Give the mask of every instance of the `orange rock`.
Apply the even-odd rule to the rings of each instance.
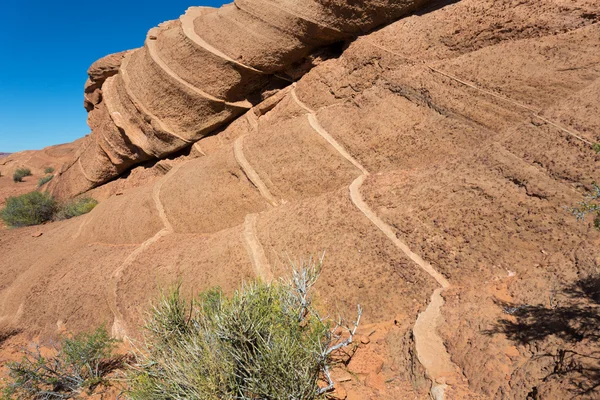
[[[516,346],[507,346],[503,351],[509,358],[514,359],[519,357],[520,355],[520,353]]]
[[[333,398],[336,399],[340,400],[344,400],[346,399],[348,395],[346,390],[340,383],[336,384],[335,389],[332,394]]]
[[[382,368],[384,363],[384,359],[376,353],[372,348],[368,347],[364,347],[357,350],[355,354],[352,358],[347,368],[352,372],[359,374],[369,374],[374,373],[376,374],[380,372]]]
[[[382,374],[376,373],[372,373],[367,376],[365,383],[367,386],[380,391],[385,391],[386,387],[385,378]]]

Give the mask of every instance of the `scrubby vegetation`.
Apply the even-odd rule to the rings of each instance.
[[[52,175],[48,175],[39,179],[38,184],[38,188],[42,186],[52,180],[54,176]]]
[[[334,333],[340,333],[340,326],[320,317],[311,305],[310,290],[318,278],[320,268],[320,264],[294,271],[292,279],[288,282],[265,283],[261,282],[246,284],[229,299],[218,289],[206,291],[192,301],[183,300],[179,286],[163,295],[153,309],[147,321],[144,345],[140,348],[130,374],[130,387],[129,396],[133,399],[283,399],[300,399],[305,400],[323,398],[334,386],[329,374],[332,352],[350,344],[361,314],[352,328],[347,327],[348,332],[346,341]],[[324,382],[323,388],[318,387],[320,380]]]
[[[48,193],[34,191],[17,197],[9,197],[6,201],[6,205],[4,209],[0,210],[0,217],[8,227],[20,227],[38,225],[51,220],[61,220],[68,219],[85,214],[91,211],[98,203],[95,199],[87,197],[77,199],[60,204]]]
[[[68,219],[82,215],[87,213],[91,211],[98,203],[96,200],[90,197],[84,197],[76,199],[67,202],[61,205],[54,217],[55,220],[63,220]]]
[[[0,216],[6,225],[13,227],[21,227],[41,224],[52,219],[57,209],[57,202],[47,193],[43,193],[35,191],[16,197],[9,197],[6,201],[5,208],[0,211]]]
[[[123,364],[123,357],[113,357],[113,352],[116,342],[108,333],[103,326],[91,333],[83,333],[71,338],[63,338],[59,346],[52,351],[53,355],[49,356],[42,355],[39,345],[32,350],[26,350],[23,359],[19,362],[8,363],[10,381],[3,391],[3,399],[65,399],[74,398],[85,390],[91,391],[99,385],[105,383],[106,375]]]
[[[30,169],[26,168],[19,168],[14,172],[13,177],[13,181],[16,182],[22,182],[24,177],[31,176],[32,174]]]
[[[45,167],[44,173],[47,174],[51,174],[56,170],[52,167],[47,167],[46,169]]]
[[[321,264],[310,261],[293,270],[292,279],[270,283],[258,282],[246,284],[229,298],[219,289],[211,289],[188,301],[183,298],[179,285],[161,296],[151,310],[146,321],[144,340],[131,355],[114,356],[115,343],[104,327],[69,338],[63,338],[55,349],[40,349],[39,345],[26,351],[22,361],[8,363],[9,377],[3,385],[3,399],[64,399],[77,398],[86,390],[90,395],[97,386],[109,384],[108,375],[117,369],[125,373],[127,398],[154,400],[236,399],[243,400],[307,400],[324,399],[334,387],[329,371],[337,351],[351,344],[363,312],[358,306],[358,319],[350,326],[321,317],[312,305],[311,289],[320,275]]]
[[[582,202],[576,207],[572,209],[573,214],[577,217],[578,220],[583,220],[587,215],[592,214],[594,215],[594,224],[597,229],[600,229],[600,186],[597,184],[593,184],[593,192]]]

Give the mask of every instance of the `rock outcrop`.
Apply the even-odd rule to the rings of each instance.
[[[58,197],[72,197],[115,178],[134,165],[148,160],[161,158],[188,146],[225,125],[298,76],[298,68],[315,50],[356,36],[413,11],[428,0],[365,0],[348,2],[344,0],[237,0],[218,9],[206,7],[193,7],[177,20],[166,22],[148,32],[144,47],[131,51],[111,55],[99,60],[91,66],[85,88],[85,108],[89,111],[88,123],[92,131],[73,161],[64,168],[51,186],[51,191]]]
[[[196,142],[189,154],[175,155],[154,164],[133,168],[131,173],[87,193],[102,196],[100,204],[86,216],[35,227],[0,231],[0,333],[22,331],[22,335],[50,337],[62,328],[75,333],[106,323],[116,335],[138,338],[146,310],[160,290],[180,281],[189,295],[217,285],[229,294],[245,280],[288,276],[288,259],[326,253],[324,270],[316,287],[320,306],[331,314],[351,315],[359,302],[365,311],[355,356],[337,375],[338,388],[350,399],[562,399],[588,390],[588,398],[598,398],[599,304],[588,283],[600,270],[600,235],[590,219],[578,222],[568,209],[584,199],[594,182],[600,182],[600,155],[593,144],[600,142],[600,18],[596,0],[446,0],[433,3],[424,10],[352,41],[337,58],[320,63],[299,80],[248,111],[221,130]],[[113,97],[106,93],[122,91],[129,65],[148,50],[137,50],[122,57],[120,72],[111,76],[120,60],[105,60],[88,86],[105,79],[90,116],[100,115]],[[241,97],[228,97],[229,102],[244,101]]]

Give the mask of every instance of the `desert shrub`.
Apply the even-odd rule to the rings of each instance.
[[[294,271],[292,280],[272,283],[255,282],[245,285],[228,298],[218,289],[207,290],[192,301],[183,300],[179,286],[162,295],[151,311],[145,327],[145,338],[136,355],[136,361],[131,367],[129,375],[129,396],[133,399],[253,399],[294,399],[303,400],[323,398],[334,387],[329,374],[332,352],[350,344],[360,318],[361,311],[346,340],[335,334],[340,327],[320,317],[311,305],[310,290],[319,275],[320,264]],[[320,380],[326,381],[326,387],[319,389]]]
[[[56,170],[52,167],[47,167],[46,169],[45,167],[44,173],[47,174],[51,174]]]
[[[597,229],[600,229],[600,186],[594,183],[592,193],[586,197],[587,198],[576,207],[571,209],[572,213],[576,216],[578,220],[583,220],[586,216],[590,214],[594,214],[594,224]]]
[[[53,179],[54,176],[52,175],[48,175],[39,179],[38,184],[38,188],[42,186],[48,182]]]
[[[25,350],[25,355],[21,361],[8,363],[9,377],[8,383],[3,390],[3,399],[67,399],[75,397],[86,389],[91,390],[100,384],[105,383],[105,376],[117,367],[119,358],[111,359],[116,342],[109,335],[103,326],[90,333],[83,333],[71,338],[63,338],[58,347],[54,349],[52,356],[42,356],[39,345],[35,346],[34,350]]]
[[[85,214],[89,212],[98,204],[97,200],[90,197],[84,197],[72,200],[65,203],[60,206],[54,217],[55,220],[63,220],[68,219],[79,216]]]
[[[16,170],[13,175],[13,181],[16,182],[22,182],[23,178],[27,176],[31,176],[31,170],[27,168],[20,168]]]
[[[13,227],[19,227],[35,225],[51,220],[55,212],[57,204],[55,200],[48,193],[32,192],[16,197],[9,197],[6,201],[5,208],[0,211],[0,216],[6,225]]]

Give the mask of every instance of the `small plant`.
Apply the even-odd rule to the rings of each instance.
[[[48,175],[39,179],[37,187],[39,188],[40,187],[52,180],[54,176],[52,175]]]
[[[27,168],[19,168],[14,172],[13,176],[13,180],[15,183],[20,182],[22,182],[24,177],[32,175],[31,170]]]
[[[58,347],[53,349],[54,356],[42,356],[40,346],[36,345],[33,350],[24,350],[25,355],[21,361],[8,363],[9,377],[9,382],[3,391],[3,399],[67,399],[76,397],[87,388],[90,393],[97,385],[106,383],[105,376],[123,364],[123,358],[114,358],[113,353],[116,343],[109,335],[103,326],[90,333],[83,333],[71,338],[63,338]]]
[[[41,224],[52,219],[57,207],[56,201],[47,193],[34,192],[36,191],[15,197],[9,197],[6,201],[5,208],[0,211],[0,217],[7,226],[14,227],[21,227]]]
[[[576,207],[571,209],[571,212],[576,216],[578,220],[583,221],[588,214],[595,214],[594,222],[594,226],[598,229],[600,229],[600,186],[594,183],[593,186],[593,190],[591,194],[587,196],[585,200]]]
[[[597,153],[600,153],[600,143],[596,143],[592,145],[593,150]]]
[[[348,332],[345,340],[340,339],[341,323],[335,324],[321,317],[312,307],[310,292],[320,273],[321,264],[309,264],[294,270],[292,280],[269,283],[258,282],[246,284],[229,299],[218,288],[207,291],[191,302],[182,298],[179,286],[162,296],[151,312],[146,324],[145,340],[129,373],[130,390],[128,395],[133,399],[199,399],[282,400],[295,399],[302,400],[323,399],[334,386],[329,371],[332,360],[332,354],[351,343],[362,313],[360,306],[357,322],[346,328]],[[325,387],[320,387],[319,382],[325,382]]]
[[[61,205],[59,209],[54,217],[55,220],[63,220],[68,219],[79,216],[85,214],[89,212],[98,204],[97,200],[90,197],[84,197],[72,200]]]
[[[51,174],[56,170],[52,167],[47,167],[46,169],[45,167],[44,173],[47,174]]]

